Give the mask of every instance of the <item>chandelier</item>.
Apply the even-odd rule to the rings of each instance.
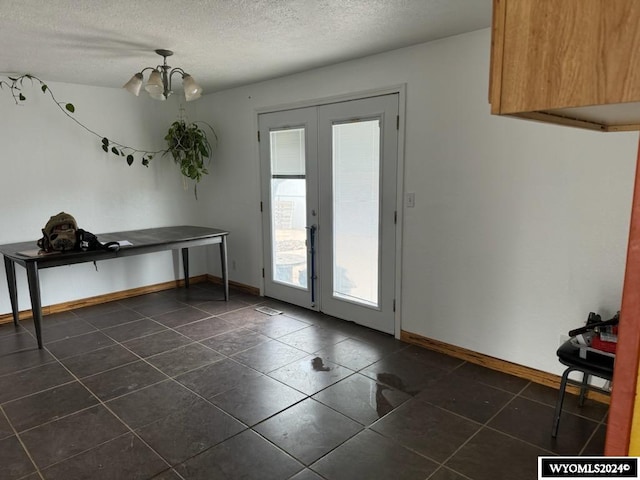
[[[162,49],[158,49],[154,51],[159,55],[163,57],[163,64],[156,67],[146,67],[132,77],[123,87],[132,94],[138,96],[143,84],[143,73],[147,70],[152,70],[144,87],[145,89],[153,99],[164,101],[173,93],[171,88],[172,78],[174,74],[178,73],[182,78],[182,84],[184,91],[186,101],[191,101],[200,98],[202,93],[202,87],[196,83],[194,79],[181,68],[171,68],[167,63],[167,57],[173,55],[173,51]]]

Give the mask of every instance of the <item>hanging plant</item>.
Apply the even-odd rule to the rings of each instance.
[[[210,162],[213,150],[210,142],[206,134],[196,123],[201,123],[207,126],[212,133],[216,145],[218,137],[212,127],[202,122],[186,123],[183,119],[172,123],[165,137],[167,144],[167,149],[165,153],[170,153],[174,161],[180,168],[182,175],[195,181],[194,192],[197,199],[197,183],[201,180],[202,176],[208,174],[207,166]]]
[[[202,124],[209,128],[213,134],[214,148],[217,143],[217,136],[212,127],[203,122],[197,122],[187,123],[183,120],[176,121],[171,125],[165,138],[167,145],[167,150],[153,151],[138,149],[113,141],[89,128],[74,117],[75,107],[72,103],[58,101],[49,87],[41,79],[29,74],[25,74],[14,77],[7,77],[9,81],[0,80],[0,89],[8,88],[16,104],[20,104],[27,99],[22,90],[26,80],[39,83],[42,93],[49,95],[59,109],[73,121],[85,130],[100,139],[100,146],[106,152],[125,159],[126,163],[130,166],[134,163],[136,157],[140,158],[141,164],[147,167],[155,155],[171,153],[174,161],[179,167],[183,176],[195,181],[194,193],[197,199],[197,184],[208,171],[206,167],[210,162],[213,150],[212,146],[204,131],[196,124]]]

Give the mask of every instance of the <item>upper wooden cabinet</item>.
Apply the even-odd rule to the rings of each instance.
[[[537,120],[605,131],[640,130],[640,0],[494,0],[489,98],[493,114],[518,116]]]

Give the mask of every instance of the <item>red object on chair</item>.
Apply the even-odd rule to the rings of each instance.
[[[599,336],[594,336],[591,341],[591,348],[599,350],[604,352],[611,353],[615,354],[616,352],[617,342],[611,342],[602,340]]]

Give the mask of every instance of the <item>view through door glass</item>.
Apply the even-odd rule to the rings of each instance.
[[[332,130],[333,167],[332,172],[333,198],[333,296],[371,306],[377,307],[379,298],[379,213],[380,191],[379,187],[380,131],[380,121],[372,120],[333,125]]]
[[[271,169],[271,193],[272,269],[274,281],[296,287],[307,289],[308,285],[307,273],[306,234],[306,217],[305,141],[303,128],[285,130],[270,131]]]

